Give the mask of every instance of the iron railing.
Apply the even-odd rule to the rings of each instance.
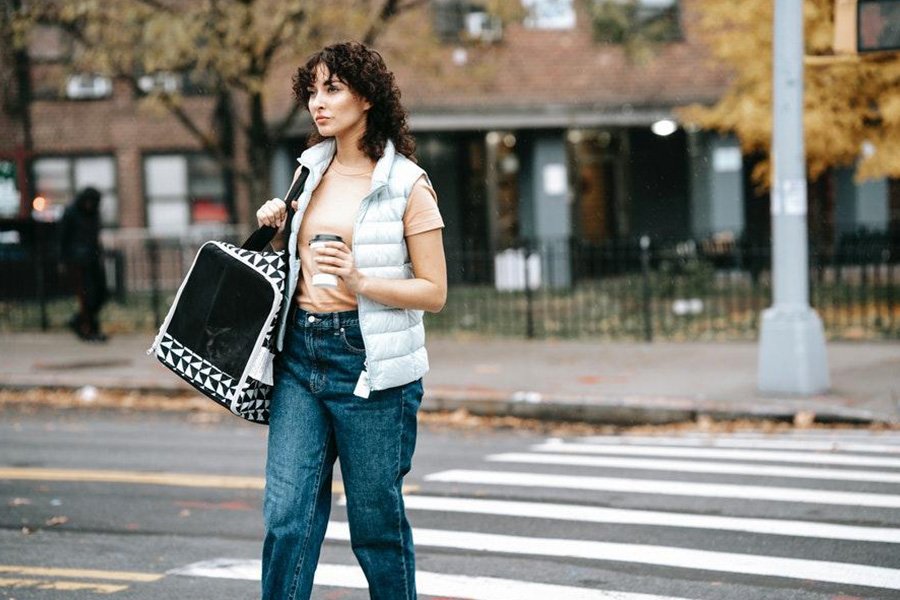
[[[448,243],[449,292],[447,306],[439,313],[426,315],[428,331],[479,335],[539,338],[595,338],[643,340],[750,339],[757,337],[761,313],[772,303],[770,245],[726,240],[664,240],[650,238],[590,244],[562,240],[520,244],[494,253]],[[900,339],[900,248],[889,239],[869,240],[851,238],[831,247],[810,246],[810,303],[819,313],[829,339]],[[199,246],[212,235],[207,232],[188,237],[153,237],[143,230],[107,232],[105,262],[113,298],[102,318],[108,332],[151,331],[163,317]],[[75,307],[71,292],[59,270],[59,259],[49,248],[32,245],[31,250],[3,251],[0,244],[0,331],[62,329]],[[231,229],[214,232],[215,239],[237,242],[247,231]]]

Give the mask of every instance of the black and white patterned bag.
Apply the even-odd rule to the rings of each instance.
[[[273,383],[272,368],[275,352],[276,328],[282,311],[290,304],[284,296],[288,258],[287,251],[264,251],[277,231],[272,227],[261,227],[240,247],[217,241],[207,242],[200,248],[148,353],[154,353],[162,363],[203,394],[242,418],[255,423],[267,424]],[[308,173],[305,167],[288,194],[288,224],[292,215],[291,202],[299,197]]]

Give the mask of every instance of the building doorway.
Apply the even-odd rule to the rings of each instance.
[[[596,245],[627,235],[627,214],[624,209],[623,195],[623,163],[621,156],[624,136],[614,130],[598,129],[571,129],[567,134],[568,155],[570,160],[569,171],[572,175],[574,198],[572,219],[574,240],[579,244]]]

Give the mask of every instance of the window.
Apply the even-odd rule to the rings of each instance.
[[[63,89],[63,97],[73,100],[91,100],[108,98],[112,95],[113,83],[111,78],[97,73],[70,72],[73,60],[84,51],[83,46],[59,26],[45,25],[37,25],[29,32],[28,45],[29,57],[35,64],[35,70],[33,74],[33,94],[36,99],[58,100]]]
[[[191,72],[175,72],[163,71],[145,74],[139,70],[137,75],[139,92],[144,95],[159,92],[163,92],[171,94],[192,95],[208,95],[211,89],[210,78]]]
[[[638,26],[644,28],[655,26],[659,29],[658,39],[662,41],[676,39],[680,36],[679,21],[679,8],[677,0],[640,0],[636,15]]]
[[[573,29],[576,24],[576,14],[573,4],[573,0],[521,0],[523,7],[529,12],[524,23],[526,27],[537,29]]]
[[[11,160],[0,159],[0,218],[9,218],[14,217],[19,213],[21,200],[19,187],[17,181],[17,163]]]
[[[157,91],[172,93],[180,91],[183,86],[183,78],[177,74],[166,72],[161,72],[151,75],[143,75],[138,78],[138,86],[143,93],[148,94],[152,92]]]
[[[71,36],[64,32],[60,27],[47,25],[37,25],[29,32],[28,47],[29,59],[36,61],[69,61],[73,53],[73,42]]]
[[[460,31],[464,28],[465,20],[465,4],[457,0],[435,0],[432,5],[433,23],[433,27],[436,34],[441,40],[446,42],[458,40]]]
[[[109,97],[112,93],[112,80],[108,77],[99,75],[85,74],[73,74],[68,77],[66,88],[66,97],[70,99],[100,99]]]
[[[457,42],[465,40],[475,40],[485,42],[496,42],[502,38],[502,24],[499,18],[489,13],[484,6],[476,2],[469,2],[465,0],[433,0],[432,5],[433,23],[434,31],[440,40],[446,42]]]
[[[679,0],[594,0],[592,11],[595,34],[598,41],[608,43],[623,43],[636,38],[649,42],[669,42],[681,40],[681,33],[679,21]]]
[[[149,156],[144,158],[144,169],[148,228],[155,233],[173,235],[184,233],[192,227],[230,222],[226,201],[226,187],[221,168],[213,159],[203,155],[187,155],[171,154]]]
[[[55,220],[60,218],[66,206],[73,201],[77,193],[85,187],[95,187],[102,195],[100,209],[103,226],[116,226],[118,222],[118,201],[115,162],[112,156],[87,156],[85,157],[66,157],[40,158],[35,160],[32,165],[35,181],[37,197],[44,200],[33,202],[34,218],[42,220]]]

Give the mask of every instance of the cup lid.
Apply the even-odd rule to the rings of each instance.
[[[338,235],[330,234],[315,234],[310,240],[310,244],[317,242],[337,241],[342,242],[344,241],[342,237]]]

